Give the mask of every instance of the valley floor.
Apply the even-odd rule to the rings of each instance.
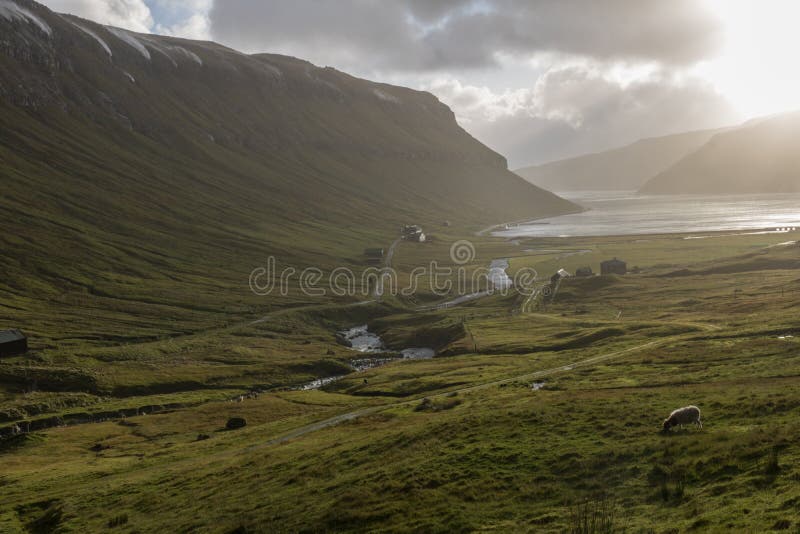
[[[564,280],[553,302],[520,312],[525,297],[514,292],[483,298],[455,308],[418,310],[436,299],[423,293],[415,301],[387,296],[380,302],[342,307],[328,303],[281,310],[260,323],[244,323],[197,334],[118,347],[85,349],[92,354],[50,355],[75,377],[91,376],[112,387],[93,393],[80,385],[20,394],[8,376],[25,364],[18,360],[0,363],[5,385],[0,401],[5,424],[142,407],[150,414],[26,433],[0,441],[0,532],[277,532],[318,531],[675,532],[693,530],[756,532],[800,529],[800,415],[800,329],[796,318],[800,295],[800,247],[786,242],[798,236],[765,234],[689,240],[680,235],[523,240],[517,244],[490,238],[477,238],[475,266],[496,258],[510,258],[509,275],[531,266],[543,276],[618,256],[637,268],[637,274]],[[336,330],[366,323],[391,346],[437,346],[438,358],[398,362],[348,375],[318,390],[298,391],[288,387],[321,376],[342,374],[355,354],[335,342]],[[392,262],[403,274],[433,258],[447,258],[450,241],[422,247],[402,241]],[[672,409],[689,404],[700,406],[705,426],[660,433],[661,423]],[[245,417],[246,428],[224,430],[229,417]],[[240,402],[229,400],[252,388],[264,391]],[[176,385],[166,392],[147,389],[153,383]]]

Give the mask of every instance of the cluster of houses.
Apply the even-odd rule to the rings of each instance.
[[[409,241],[421,243],[426,242],[427,238],[420,225],[403,225],[400,229],[402,239]],[[367,264],[377,265],[383,263],[386,252],[384,248],[379,248],[366,248],[363,254],[366,259]],[[450,221],[444,221],[443,226],[450,226]]]
[[[600,274],[605,275],[612,274],[623,275],[627,274],[628,271],[626,262],[615,258],[601,262],[600,266],[601,270]],[[578,268],[575,272],[575,277],[590,277],[595,275],[590,265]],[[550,281],[554,284],[564,278],[572,276],[570,273],[563,269],[559,269],[553,276],[552,274]]]
[[[627,274],[628,271],[626,262],[615,258],[601,262],[600,266],[601,270],[600,274],[605,275],[612,274],[623,275]],[[590,266],[585,266],[577,269],[575,273],[575,277],[589,277],[595,274]]]
[[[554,301],[562,280],[574,276],[565,269],[561,268],[551,276],[549,282],[543,289],[541,294],[543,295],[540,305],[546,309],[549,300],[550,303]],[[601,274],[627,274],[627,265],[624,261],[614,258],[614,259],[601,262]],[[590,266],[585,266],[577,269],[575,273],[575,277],[591,277],[595,275]]]

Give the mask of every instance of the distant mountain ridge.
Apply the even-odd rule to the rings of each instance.
[[[702,130],[644,139],[622,147],[606,151],[584,155],[539,165],[516,169],[516,173],[537,186],[554,191],[593,190],[637,190],[648,180],[703,144],[720,130]]]
[[[293,208],[309,209],[306,194],[333,188],[337,194],[375,194],[376,212],[386,217],[385,206],[378,207],[386,194],[398,206],[445,211],[450,219],[471,218],[481,212],[486,221],[574,209],[569,203],[524,183],[507,170],[505,158],[483,146],[457,125],[452,111],[428,93],[358,79],[330,68],[319,68],[303,60],[268,54],[247,55],[213,43],[134,33],[55,13],[29,0],[4,1],[0,6],[0,67],[0,103],[4,108],[4,128],[20,131],[33,122],[52,130],[58,122],[75,121],[76,128],[91,128],[130,151],[152,141],[177,154],[205,160],[208,165],[228,165],[239,158],[274,168],[296,164],[297,177],[271,176],[251,168],[247,181],[260,180],[271,193],[302,201]],[[400,168],[394,171],[370,168],[382,161]],[[348,216],[351,211],[327,205],[325,209]],[[324,165],[336,161],[348,168]],[[484,194],[499,190],[502,197]]]
[[[641,188],[641,192],[651,194],[732,194],[795,193],[800,192],[800,112],[793,112],[749,121],[738,128],[716,134],[706,143],[651,179]]]

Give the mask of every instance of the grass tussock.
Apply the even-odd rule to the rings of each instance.
[[[570,506],[569,508],[568,531],[572,534],[610,534],[619,530],[617,506],[613,498],[607,496],[603,496],[595,499],[586,499]]]

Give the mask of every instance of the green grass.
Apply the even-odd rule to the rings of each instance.
[[[505,217],[547,216],[576,209],[574,205],[530,185],[507,170],[504,159],[466,134],[446,107],[429,94],[362,80],[296,59],[274,55],[247,56],[214,44],[149,36],[163,44],[184,46],[201,56],[204,65],[173,64],[161,53],[145,64],[136,52],[95,22],[80,21],[111,44],[113,60],[71,22],[33,3],[29,8],[54,29],[54,42],[27,25],[0,20],[9,53],[0,56],[0,85],[10,88],[0,103],[0,228],[0,260],[0,328],[20,328],[30,337],[31,356],[0,361],[0,419],[58,414],[65,407],[56,395],[30,402],[23,395],[33,392],[93,396],[79,405],[111,405],[125,398],[185,393],[194,402],[199,394],[213,400],[219,390],[286,387],[342,368],[348,357],[334,341],[331,330],[389,313],[379,305],[347,312],[341,306],[369,299],[369,291],[356,282],[359,294],[341,297],[304,295],[295,278],[285,294],[255,295],[248,285],[250,272],[275,256],[278,269],[315,267],[326,275],[342,266],[360,274],[367,267],[364,248],[390,246],[401,224],[420,223],[425,229],[463,234]],[[378,87],[399,100],[389,105],[373,93]],[[251,329],[246,324],[266,316],[269,320]]]
[[[238,340],[237,365],[226,359],[220,385],[245,386],[225,373],[235,367],[252,381],[252,362],[263,358],[276,369],[330,346],[336,354],[327,360],[342,361],[349,356],[330,336],[338,326],[367,322],[398,347],[419,337],[442,341],[451,355],[430,360],[398,362],[350,376],[317,392],[275,391],[241,403],[222,400],[237,389],[191,390],[193,402],[178,410],[109,422],[48,430],[3,451],[1,525],[12,531],[50,522],[75,531],[176,531],[231,532],[240,527],[252,531],[577,531],[588,523],[630,532],[671,530],[756,531],[798,527],[796,508],[800,500],[797,440],[800,430],[800,355],[797,338],[778,338],[798,333],[792,313],[800,297],[797,270],[784,268],[798,255],[796,247],[762,248],[786,236],[743,236],[710,240],[704,250],[669,246],[677,239],[665,236],[669,265],[652,266],[639,275],[566,281],[546,312],[518,314],[519,298],[493,296],[456,309],[419,313],[387,305],[365,309],[328,306],[281,313],[274,324],[224,330],[222,340]],[[149,359],[157,368],[179,346],[194,354],[213,354],[220,346],[202,337],[188,336],[175,341],[148,342],[132,353],[109,351],[109,368]],[[121,407],[126,401],[68,393],[28,394],[28,405],[46,405],[56,412]],[[672,409],[690,403],[701,406],[705,428],[660,433],[661,422]],[[369,407],[361,417],[274,444],[269,441],[318,420]],[[310,368],[296,368],[283,379],[334,372],[308,357]],[[188,400],[189,391],[140,397],[161,405]],[[245,416],[249,425],[240,431],[222,431],[229,416]],[[643,243],[630,242],[619,256],[636,258]],[[2,406],[20,409],[23,397],[10,396]],[[493,243],[493,251],[508,255],[518,247]],[[562,246],[585,246],[587,240],[564,240]],[[761,246],[756,265],[750,252]],[[154,379],[139,371],[142,384]],[[672,275],[684,269],[702,274]],[[442,242],[433,254],[447,253]]]
[[[98,60],[96,43],[60,18],[32,6],[55,29],[56,46],[43,45],[31,25],[0,21],[10,44],[0,63],[7,96],[0,105],[1,227],[0,322],[30,334],[31,354],[0,360],[0,424],[46,429],[0,441],[0,532],[567,531],[734,531],[797,530],[800,382],[796,316],[800,283],[797,247],[770,247],[797,235],[722,235],[696,241],[678,235],[521,240],[518,244],[473,233],[493,222],[561,213],[575,207],[527,185],[506,170],[503,158],[478,144],[456,125],[452,113],[427,94],[380,85],[403,102],[398,106],[374,99],[374,84],[288,57],[240,55],[212,44],[179,41],[203,57],[203,69],[175,67],[157,53],[148,65],[101,27],[87,23],[112,43],[114,57]],[[522,314],[523,295],[494,295],[453,309],[421,311],[457,295],[434,292],[424,276],[419,291],[361,305],[366,296],[310,298],[293,283],[288,293],[261,297],[249,292],[247,275],[273,254],[281,267],[366,268],[364,248],[387,247],[406,223],[421,223],[431,238],[427,244],[400,243],[393,263],[403,283],[419,265],[451,266],[450,245],[461,238],[472,241],[477,255],[464,266],[469,276],[496,258],[510,258],[510,274],[532,266],[543,281],[559,267],[570,271],[617,255],[639,274],[564,281],[554,301]],[[435,346],[440,358],[397,362],[345,377],[320,391],[293,391],[298,384],[347,372],[349,360],[362,356],[336,343],[336,330],[366,323],[395,350],[410,346]],[[660,433],[661,420],[673,409],[690,402],[702,407],[706,428]],[[246,418],[244,429],[224,430],[230,417]],[[255,389],[261,396],[234,403],[231,399]],[[32,50],[33,61],[18,59],[19,51]],[[283,72],[282,83],[269,74],[275,66]]]

